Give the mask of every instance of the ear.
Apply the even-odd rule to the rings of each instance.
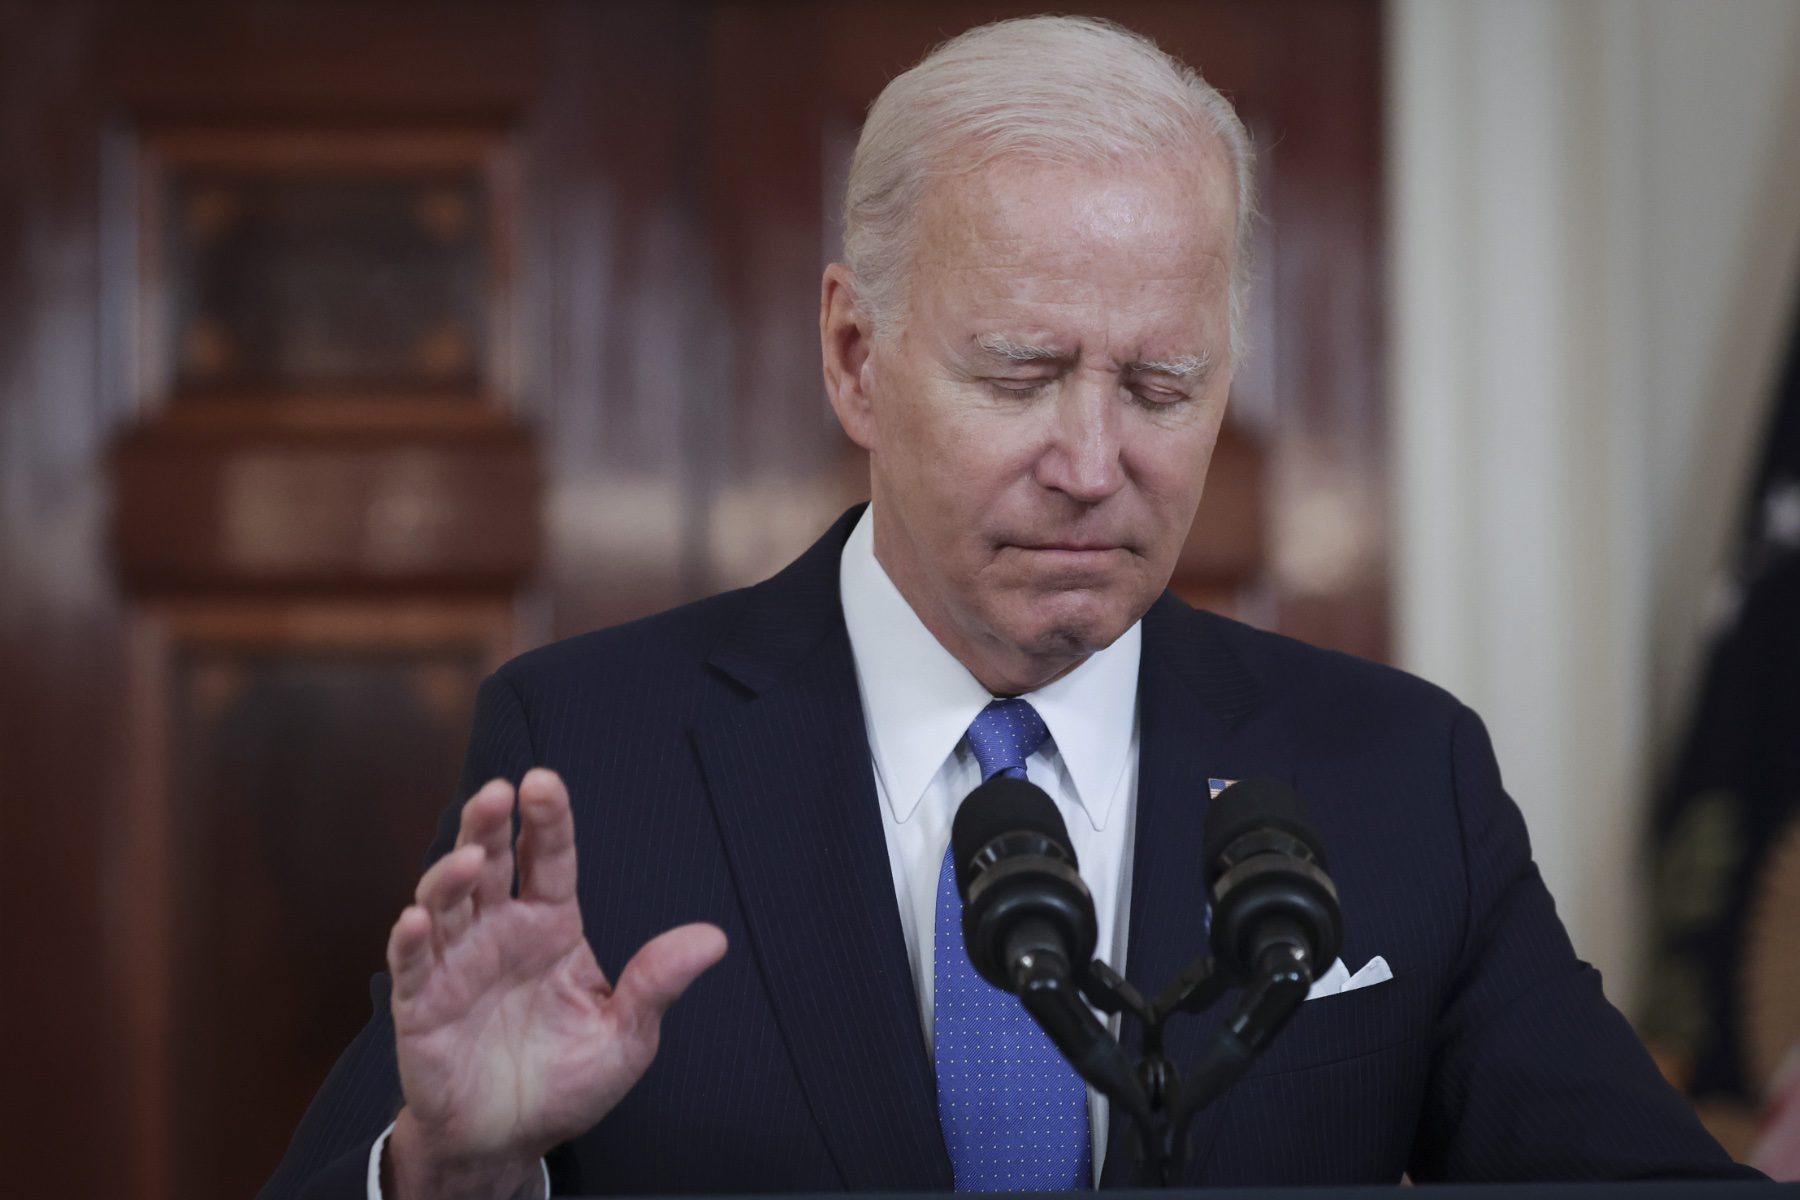
[[[874,338],[873,325],[857,306],[856,278],[844,263],[832,263],[824,271],[821,288],[820,331],[824,381],[828,397],[841,426],[854,443],[866,449],[874,449],[875,431],[872,390]]]

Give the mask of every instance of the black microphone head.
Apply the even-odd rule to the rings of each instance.
[[[1087,969],[1098,937],[1093,900],[1077,871],[1076,858],[1063,820],[1046,792],[1024,780],[995,776],[966,796],[952,823],[951,852],[963,908],[964,941],[972,963],[983,978],[1002,990],[1014,990],[1013,966],[1018,960],[1022,936],[1031,954],[1050,953],[1077,973]]]
[[[1204,819],[1204,857],[1210,877],[1216,871],[1224,853],[1239,837],[1256,829],[1276,829],[1286,833],[1305,845],[1322,871],[1330,869],[1319,834],[1307,816],[1304,805],[1297,793],[1285,783],[1270,779],[1248,779],[1231,784],[1212,800]]]
[[[1336,956],[1342,940],[1342,919],[1336,890],[1328,875],[1321,841],[1294,789],[1276,780],[1260,779],[1233,783],[1214,800],[1205,818],[1203,874],[1212,903],[1211,938],[1216,958],[1239,979],[1254,978],[1270,949],[1285,946],[1303,947],[1314,972],[1321,971]]]
[[[1064,821],[1051,798],[1040,788],[1025,780],[996,775],[977,787],[964,799],[953,820],[951,842],[959,892],[966,898],[975,873],[974,856],[996,838],[1009,834],[1036,834],[1053,843],[1064,853],[1071,868],[1079,867]]]

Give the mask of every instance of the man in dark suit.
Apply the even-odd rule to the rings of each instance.
[[[1133,1182],[1120,1124],[1046,1048],[1017,1004],[968,972],[945,841],[956,802],[979,780],[1006,773],[1041,784],[1066,817],[1099,909],[1102,951],[1149,991],[1204,948],[1199,831],[1212,779],[1282,777],[1311,800],[1346,914],[1343,962],[1253,1071],[1196,1123],[1189,1183],[1729,1175],[1736,1170],[1661,1079],[1562,932],[1477,718],[1428,684],[1191,610],[1163,591],[1196,508],[1237,356],[1249,170],[1244,130],[1216,92],[1144,41],[1098,21],[1043,18],[984,27],[945,45],[888,87],[866,122],[846,196],[846,260],[825,272],[820,319],[826,386],[844,429],[871,453],[873,505],[847,514],[803,557],[766,584],[524,655],[482,687],[459,811],[447,819],[416,899],[395,924],[374,1018],[327,1080],[267,1195],[497,1196],[587,1192],[1085,1187]],[[1173,1026],[1171,1056],[1193,1063],[1218,1013]]]

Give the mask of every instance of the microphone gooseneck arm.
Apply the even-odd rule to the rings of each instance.
[[[1024,943],[1014,961],[1012,988],[1028,1012],[1081,1077],[1138,1121],[1149,1121],[1152,1109],[1139,1079],[1122,1047],[1088,1006],[1074,980],[1070,965],[1059,949],[1041,944],[1043,940],[1023,931],[1017,936]]]
[[[1179,1179],[1189,1153],[1188,1130],[1194,1116],[1237,1081],[1304,1002],[1315,976],[1306,947],[1282,943],[1269,947],[1257,964],[1256,975],[1237,1006],[1218,1031],[1207,1053],[1196,1067],[1191,1083],[1180,1090],[1171,1105],[1170,1139],[1166,1149],[1166,1180]]]

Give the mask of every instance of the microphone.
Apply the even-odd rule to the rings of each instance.
[[[1318,835],[1295,791],[1278,781],[1261,779],[1240,781],[1224,789],[1212,803],[1204,823],[1205,880],[1212,904],[1211,939],[1214,957],[1241,980],[1254,982],[1303,967],[1309,980],[1337,957],[1343,937],[1337,890],[1326,873],[1327,861]]]
[[[979,975],[995,987],[1018,996],[1025,1009],[1080,1076],[1110,1098],[1147,1129],[1153,1120],[1147,1095],[1122,1048],[1083,1000],[1079,987],[1089,976],[1098,935],[1093,898],[1078,874],[1078,862],[1062,818],[1046,792],[1024,780],[995,776],[971,792],[954,816],[951,843],[958,889],[962,898],[964,943]]]
[[[1068,979],[1086,972],[1098,939],[1093,899],[1078,873],[1078,863],[1063,820],[1047,794],[1028,781],[996,775],[971,792],[954,817],[951,841],[958,889],[963,899],[964,942],[978,974],[993,986],[1015,994],[1025,987],[1028,977],[1048,971]]]

